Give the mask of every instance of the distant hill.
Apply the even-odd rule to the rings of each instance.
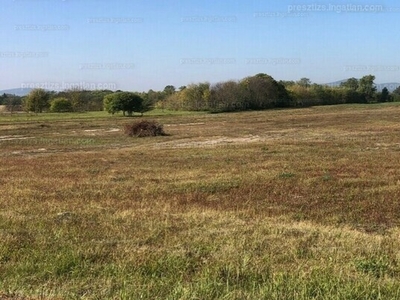
[[[393,92],[394,90],[400,86],[400,83],[383,83],[381,84],[376,84],[377,90],[379,91],[383,91],[381,90],[385,87],[390,91],[388,92]]]
[[[16,88],[12,89],[0,90],[0,95],[6,94],[10,94],[18,96],[25,96],[33,89],[29,88]]]
[[[348,80],[346,79],[342,80],[329,83],[323,84],[331,87],[339,87],[341,84],[342,83]]]
[[[386,83],[376,84],[377,90],[379,93],[385,87],[390,91],[388,92],[393,92],[396,88],[400,86],[400,83],[397,83],[393,82],[391,83]],[[340,84],[348,80],[346,79],[338,81],[335,82],[327,83],[325,85],[333,87],[337,87],[341,85]]]

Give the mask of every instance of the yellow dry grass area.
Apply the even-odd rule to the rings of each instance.
[[[335,106],[256,112],[172,116],[162,115],[151,118],[163,124],[168,136],[141,139],[124,136],[120,130],[129,119],[118,117],[103,117],[71,120],[43,119],[25,121],[0,118],[0,241],[0,297],[34,299],[393,299],[400,298],[400,241],[399,237],[400,197],[400,105]]]

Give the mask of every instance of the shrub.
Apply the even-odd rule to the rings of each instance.
[[[144,120],[144,121],[137,122],[132,124],[127,124],[124,128],[124,132],[128,135],[134,137],[139,137],[158,136],[162,136],[166,135],[163,129],[163,125],[158,123],[154,121],[148,121]]]
[[[67,99],[63,97],[58,97],[60,98],[56,98],[51,102],[50,111],[53,112],[70,112],[73,110],[73,106],[71,102]]]

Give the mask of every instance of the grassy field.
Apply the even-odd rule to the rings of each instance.
[[[400,299],[400,104],[351,105],[222,114],[186,114],[155,111],[144,117],[161,122],[169,136],[137,139],[124,136],[122,126],[133,119],[97,113],[66,115],[0,115],[0,299]]]

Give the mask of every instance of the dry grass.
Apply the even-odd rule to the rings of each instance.
[[[5,294],[44,299],[217,299],[397,299],[400,293],[399,209],[400,189],[400,106],[389,105],[318,107],[306,109],[207,115],[166,116],[152,117],[163,124],[170,135],[145,139],[131,139],[122,133],[124,118],[103,118],[68,120],[55,119],[24,122],[0,119],[1,146],[0,183],[2,187],[0,206],[0,288]],[[28,137],[22,140],[9,137]]]

